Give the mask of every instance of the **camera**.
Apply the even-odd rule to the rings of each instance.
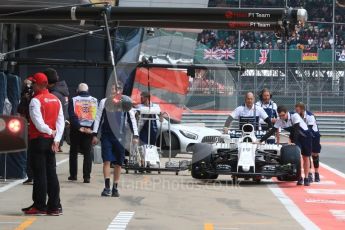
[[[33,88],[31,84],[25,84],[23,88],[22,94],[23,96],[27,96],[31,98],[32,97],[34,92],[33,93]]]

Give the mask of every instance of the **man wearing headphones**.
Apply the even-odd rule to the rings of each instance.
[[[257,102],[256,105],[262,107],[270,118],[272,123],[274,124],[277,119],[277,105],[272,99],[272,95],[269,90],[270,89],[264,88],[261,92],[259,96],[260,101]],[[268,130],[267,125],[262,125],[262,129],[264,130]],[[260,122],[261,124],[265,124],[266,123]]]
[[[264,110],[268,116],[271,120],[271,121],[273,125],[276,121],[278,116],[277,109],[277,105],[272,99],[272,95],[269,89],[265,88],[260,92],[259,97],[260,101],[257,102],[256,105],[264,109]],[[266,123],[261,119],[260,118],[260,123],[262,130],[266,131],[269,129]],[[273,144],[275,142],[274,138],[271,138],[267,140],[267,143]]]

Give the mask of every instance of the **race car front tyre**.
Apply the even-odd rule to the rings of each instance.
[[[295,171],[293,174],[281,176],[277,177],[278,180],[283,181],[297,181],[301,176],[301,151],[299,147],[295,145],[286,145],[281,148],[281,150],[280,161],[281,165],[285,165],[290,164],[294,165]]]
[[[217,179],[219,174],[215,174],[206,172],[207,171],[205,170],[211,166],[211,162],[212,146],[209,144],[202,143],[198,143],[196,144],[195,144],[193,149],[192,164],[191,173],[193,178],[198,179]]]

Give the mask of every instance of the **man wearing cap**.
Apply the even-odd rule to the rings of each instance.
[[[59,77],[56,70],[52,68],[47,68],[43,73],[47,76],[48,80],[48,88],[49,92],[56,96],[60,101],[61,103],[65,120],[66,122],[68,119],[68,102],[69,92],[68,87],[65,81],[59,81]],[[61,139],[59,148],[59,152],[62,152],[61,147],[62,147],[65,134],[65,131],[62,139]]]
[[[88,85],[84,83],[80,83],[77,90],[78,95],[72,98],[69,103],[68,107],[68,111],[71,124],[70,137],[71,144],[70,147],[70,152],[69,165],[70,175],[67,180],[73,181],[77,181],[78,161],[77,162],[78,152],[80,152],[84,155],[83,168],[83,175],[84,183],[90,183],[90,177],[92,166],[91,150],[92,144],[92,130],[93,126],[96,116],[98,103],[97,99],[91,96],[88,91]]]
[[[34,203],[30,207],[22,209],[23,212],[28,215],[58,215],[62,214],[62,209],[60,203],[60,188],[58,178],[56,172],[56,162],[55,153],[57,152],[64,128],[64,118],[61,103],[57,97],[49,93],[47,88],[48,82],[46,75],[42,73],[37,73],[32,77],[34,96],[29,105],[30,122],[29,133],[31,160],[31,164],[34,176],[33,193],[32,198]],[[48,194],[48,202],[45,201]]]

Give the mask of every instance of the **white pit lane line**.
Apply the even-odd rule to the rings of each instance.
[[[268,187],[271,191],[279,200],[284,206],[290,214],[304,229],[313,230],[317,230],[320,228],[312,222],[298,207],[283,191],[283,190],[279,188],[279,186],[275,184],[270,184],[272,185],[268,185]]]
[[[319,227],[317,226],[306,216],[303,213],[298,207],[278,186],[278,185],[273,184],[275,185],[268,185],[268,187],[272,192],[280,201],[285,207],[293,218],[305,229],[319,229]],[[339,176],[345,179],[345,174],[336,169],[333,168],[321,162],[320,161],[320,165],[326,169]],[[317,200],[313,201],[311,200],[308,202],[317,202],[321,203],[325,202],[326,203],[330,202],[331,203],[338,203],[337,201],[329,201]],[[338,194],[343,194],[343,191],[335,191],[337,192],[331,190],[327,191],[318,190],[317,192],[332,192]],[[336,214],[342,218],[343,213],[339,214],[340,211],[338,211],[332,210],[334,215]],[[311,193],[316,192],[316,191],[311,190]],[[325,178],[322,175],[321,178]],[[341,204],[342,204],[341,200],[339,203]]]
[[[311,203],[326,204],[334,204],[345,205],[345,201],[341,200],[328,200],[312,199],[305,199],[306,204],[307,203]]]
[[[341,221],[345,221],[345,210],[330,210],[331,214],[338,220]]]
[[[305,189],[307,193],[312,194],[331,195],[345,195],[345,190],[343,189]]]
[[[326,169],[339,176],[345,179],[345,174],[342,172],[341,172],[338,170],[329,166],[330,165],[323,164],[325,163],[320,162],[320,165]]]
[[[23,179],[22,179],[14,181],[0,188],[0,193],[4,192],[18,185],[23,183],[27,178]],[[70,160],[68,159],[70,158],[65,158],[67,159],[64,159],[56,163],[57,167],[58,166]]]
[[[132,218],[134,216],[135,212],[123,211],[121,211],[113,220],[108,227],[107,230],[125,230],[127,226]]]

